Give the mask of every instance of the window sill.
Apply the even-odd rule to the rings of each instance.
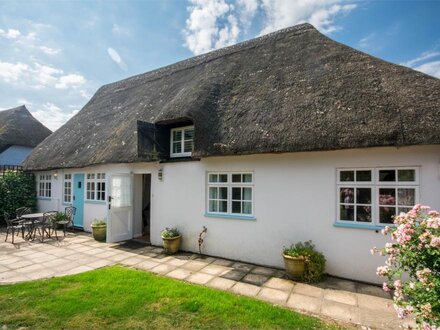
[[[253,216],[242,216],[238,215],[222,214],[215,214],[205,213],[205,217],[220,218],[232,219],[243,220],[255,220],[257,219]]]
[[[174,158],[163,159],[158,162],[161,163],[172,163],[183,162],[196,161],[200,161],[200,158],[194,157],[172,157]]]
[[[102,201],[88,200],[83,201],[87,204],[98,204],[105,205],[106,203],[106,201]]]
[[[38,200],[50,200],[53,198],[49,197],[37,197]]]
[[[333,224],[335,228],[336,227],[352,228],[359,229],[376,230],[380,230],[385,228],[385,226],[393,226],[393,224],[385,224],[381,225],[371,224],[349,223],[336,222]]]
[[[62,205],[69,206],[73,205],[72,204],[70,201],[70,203],[66,202],[62,202]]]

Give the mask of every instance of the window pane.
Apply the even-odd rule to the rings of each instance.
[[[184,132],[184,139],[187,140],[192,140],[194,135],[194,129],[186,129]]]
[[[182,139],[182,131],[180,130],[175,130],[177,131],[173,131],[173,142],[180,142]]]
[[[357,218],[356,220],[360,222],[370,222],[372,221],[371,216],[371,207],[369,206],[357,206]]]
[[[340,171],[340,180],[341,182],[354,181],[354,171]]]
[[[101,194],[101,200],[105,200],[105,192],[104,190]]]
[[[379,191],[379,204],[382,205],[394,205],[396,204],[396,200],[395,189],[393,188],[380,188]]]
[[[215,200],[210,200],[209,203],[209,212],[215,212],[219,211],[217,209],[217,201]]]
[[[252,181],[252,174],[243,174],[243,182],[247,183],[251,183]]]
[[[232,213],[241,213],[241,202],[239,201],[233,201],[232,204]]]
[[[182,151],[182,146],[180,142],[174,142],[173,145],[173,153],[181,153]]]
[[[398,205],[412,206],[415,205],[415,189],[409,188],[398,188]]]
[[[396,180],[396,175],[395,170],[380,170],[379,173],[379,181],[384,182],[395,182]]]
[[[184,144],[184,152],[192,152],[193,150],[193,141],[191,140],[189,141],[185,141]]]
[[[105,191],[105,187],[106,183],[105,182],[101,182],[101,190],[104,191]]]
[[[246,200],[251,201],[252,199],[252,188],[243,188],[243,200]]]
[[[218,199],[218,188],[216,187],[210,187],[209,190],[209,198],[212,199]]]
[[[93,200],[95,199],[95,193],[93,190],[90,194],[90,199]]]
[[[354,188],[340,188],[340,202],[343,203],[354,203]]]
[[[227,191],[227,187],[220,187],[219,190],[220,190],[219,193],[219,199],[226,199],[228,198],[227,194],[228,196]]]
[[[232,199],[235,200],[241,200],[241,188],[239,188],[233,187],[232,190]]]
[[[226,183],[228,182],[228,178],[227,174],[220,174],[219,177],[219,182]]]
[[[241,182],[241,174],[232,174],[232,182]]]
[[[398,214],[403,213],[401,212],[405,213],[409,212],[412,208],[399,207],[398,210]]]
[[[219,212],[227,213],[227,201],[219,201]]]
[[[396,213],[396,209],[393,207],[380,207],[379,210],[379,221],[382,223],[393,223],[392,216],[393,218]]]
[[[403,170],[398,170],[398,181],[402,181],[411,182],[415,181],[415,170],[411,169],[407,169]]]
[[[364,170],[360,171],[356,171],[356,181],[363,182],[370,182],[371,180],[371,171],[369,170]]]
[[[243,202],[243,208],[242,213],[245,214],[252,214],[252,203],[250,202]]]
[[[354,219],[354,206],[345,205],[341,205],[340,208],[340,214],[341,220],[353,221]]]
[[[357,188],[356,191],[357,192],[357,196],[356,203],[363,204],[371,204],[371,188]]]
[[[218,182],[218,175],[216,174],[209,174],[209,182],[215,183]]]

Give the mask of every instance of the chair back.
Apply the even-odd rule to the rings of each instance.
[[[65,208],[65,214],[68,218],[69,221],[73,222],[73,219],[76,213],[76,207],[70,206]]]
[[[31,208],[27,207],[21,207],[17,209],[16,210],[16,216],[19,220],[24,214],[29,214],[31,212]]]
[[[12,219],[9,213],[5,212],[4,213],[4,218],[7,225],[7,227],[13,226],[15,221],[18,219]]]
[[[42,224],[46,225],[49,224],[53,224],[55,218],[58,212],[56,211],[48,211],[43,214],[43,217]]]

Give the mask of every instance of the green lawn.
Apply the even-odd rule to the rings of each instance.
[[[328,324],[316,318],[303,315],[253,299],[237,296],[229,293],[189,284],[143,272],[121,267],[110,267],[77,275],[4,286],[0,286],[0,328],[5,325],[9,328],[28,327],[32,329],[92,329],[161,329],[173,327],[182,329],[197,328],[223,329],[227,328],[242,329],[268,328],[289,329],[340,329],[335,325]]]

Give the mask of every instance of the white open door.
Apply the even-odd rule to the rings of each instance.
[[[107,226],[107,241],[108,243],[121,241],[131,239],[133,236],[132,232],[133,224],[132,226],[133,216],[133,202],[132,193],[133,189],[132,180],[132,175],[127,173],[128,174],[111,174],[109,180],[109,208]]]

